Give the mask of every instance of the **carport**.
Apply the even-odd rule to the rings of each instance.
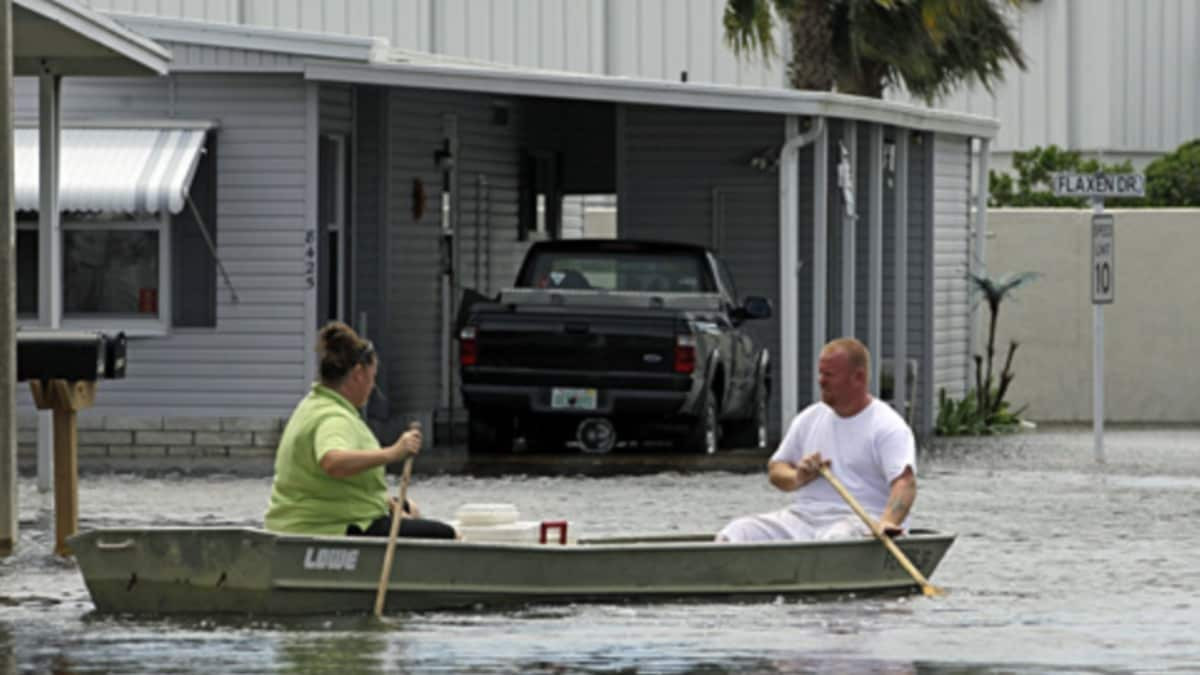
[[[61,77],[91,75],[164,75],[171,55],[155,43],[139,36],[106,17],[74,5],[53,0],[16,0],[0,3],[0,127],[5,135],[0,142],[0,169],[4,175],[0,193],[0,380],[0,452],[0,555],[10,555],[17,541],[16,437],[16,372],[14,338],[16,325],[13,172],[13,122],[12,79],[15,74],[39,77],[40,235],[43,239],[41,265],[61,265],[52,234],[58,230],[59,140],[59,94]],[[52,305],[59,302],[60,295],[42,287],[43,301]]]
[[[907,368],[894,368],[893,404],[914,407],[909,417],[921,436],[931,432],[937,388],[956,396],[966,390],[972,337],[967,273],[982,242],[971,237],[987,205],[970,202],[970,180],[985,181],[988,144],[997,127],[994,120],[833,93],[759,89],[522,70],[394,52],[366,63],[309,62],[304,69],[306,79],[327,84],[382,88],[403,96],[472,93],[481,108],[521,109],[528,119],[524,139],[561,163],[561,183],[576,181],[618,196],[618,237],[687,241],[710,246],[728,260],[742,292],[769,296],[778,316],[758,331],[775,356],[773,425],[778,434],[794,412],[819,397],[814,363],[825,340],[841,335],[856,335],[873,350],[872,391],[879,392],[881,363],[916,361],[916,401],[905,401]],[[482,169],[447,164],[451,221],[466,240],[492,223],[476,214],[483,194],[466,176]],[[441,128],[449,155],[472,153],[458,128]],[[480,264],[468,252],[459,265]],[[383,184],[397,185],[398,177],[382,176]],[[471,279],[470,268],[460,270],[460,278]]]

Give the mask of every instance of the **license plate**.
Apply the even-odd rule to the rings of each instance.
[[[551,407],[555,409],[586,410],[595,410],[597,405],[597,390],[593,388],[552,388]]]

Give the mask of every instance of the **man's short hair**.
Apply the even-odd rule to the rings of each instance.
[[[869,371],[870,359],[869,351],[865,345],[857,339],[852,337],[842,337],[830,341],[825,345],[822,351],[838,350],[844,352],[847,356],[852,367],[856,369],[861,369],[865,371]]]

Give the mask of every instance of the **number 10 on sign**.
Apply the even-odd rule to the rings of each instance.
[[[1094,214],[1092,220],[1092,259],[1091,272],[1092,304],[1112,304],[1114,296],[1114,217],[1108,214]]]

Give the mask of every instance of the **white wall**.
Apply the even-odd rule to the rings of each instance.
[[[1200,249],[1200,210],[1115,210],[1115,302],[1105,308],[1106,419],[1113,422],[1200,423],[1200,369],[1193,367],[1198,351],[1195,289],[1200,285],[1200,273],[1195,264],[1195,251]],[[1006,209],[989,212],[988,268],[992,277],[1030,270],[1042,274],[1033,284],[1019,289],[1002,305],[998,324],[997,369],[1010,340],[1020,342],[1014,362],[1015,377],[1009,399],[1018,405],[1029,404],[1025,417],[1037,421],[1086,422],[1092,419],[1092,308],[1088,273],[1090,265],[1090,211]],[[980,352],[986,335],[986,326],[980,333]]]
[[[1010,152],[1051,144],[1092,153],[1103,153],[1110,162],[1129,158],[1138,166],[1200,135],[1200,116],[1195,112],[1200,101],[1200,4],[1192,0],[1045,0],[1012,12],[1014,27],[1027,58],[1027,72],[1010,65],[1002,82],[990,93],[981,86],[966,87],[936,103],[937,107],[995,117],[1001,120],[1001,129],[992,149],[999,165],[1008,164]]]

